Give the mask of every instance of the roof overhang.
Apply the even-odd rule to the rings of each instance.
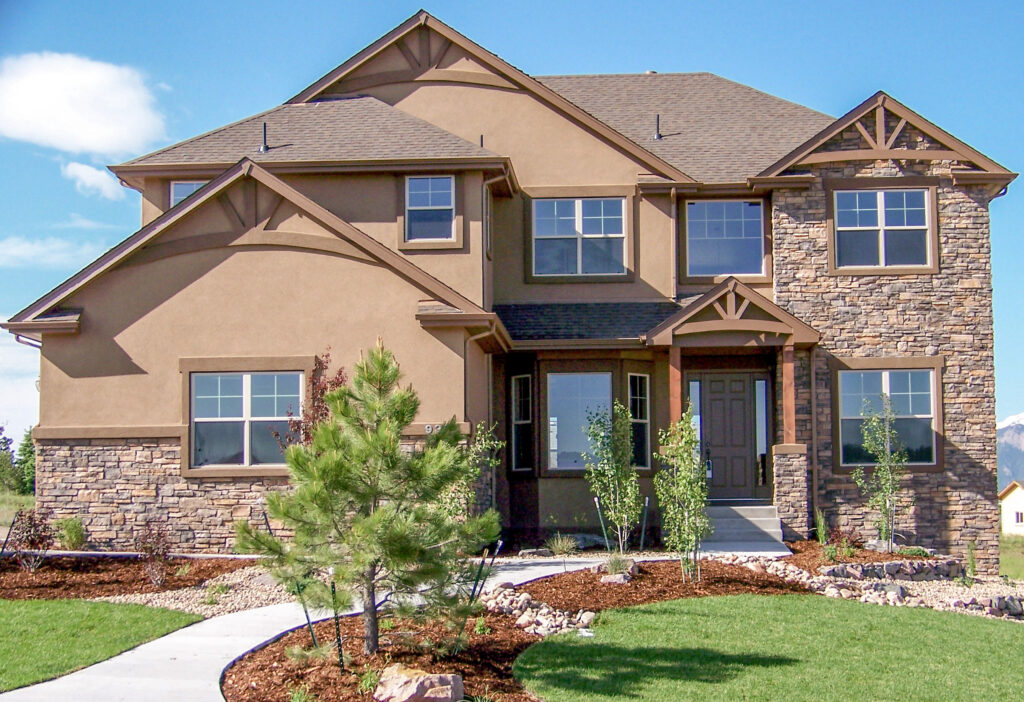
[[[1018,481],[1012,481],[1004,488],[998,493],[997,498],[1002,501],[1007,496],[1015,489],[1024,488]]]
[[[421,304],[421,310],[416,314],[416,318],[424,329],[446,329],[459,328],[464,329],[471,339],[480,345],[483,350],[489,353],[505,353],[512,349],[513,343],[509,334],[497,314],[490,312],[467,313],[451,309],[438,310],[427,309],[428,305]]]
[[[701,196],[710,196],[733,195],[746,196],[762,194],[777,189],[808,189],[817,178],[809,173],[768,177],[751,177],[742,182],[724,183],[693,183],[658,180],[640,180],[638,186],[641,193],[650,194],[669,194]]]

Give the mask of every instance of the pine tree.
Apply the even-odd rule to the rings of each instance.
[[[420,402],[411,387],[399,387],[400,369],[392,353],[379,344],[356,364],[352,383],[328,393],[325,399],[330,411],[330,418],[314,426],[310,442],[289,446],[286,453],[292,491],[267,496],[268,513],[295,531],[292,539],[280,539],[240,522],[236,527],[240,549],[266,555],[274,574],[309,605],[330,608],[333,604],[329,577],[346,596],[345,607],[354,595],[363,602],[364,652],[374,654],[379,646],[379,609],[387,602],[425,601],[430,611],[453,610],[473,576],[464,556],[496,538],[499,530],[497,514],[492,510],[480,516],[453,517],[442,503],[453,487],[478,468],[453,419],[420,450],[409,451],[401,446],[402,430],[414,421]]]
[[[22,479],[22,484],[21,491],[25,494],[34,494],[35,490],[35,471],[36,461],[35,446],[32,437],[32,429],[28,428],[25,432],[15,454],[15,462]]]

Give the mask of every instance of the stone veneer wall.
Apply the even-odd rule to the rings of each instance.
[[[944,470],[938,473],[915,473],[907,478],[907,496],[914,496],[900,517],[896,530],[922,546],[963,554],[972,540],[977,546],[979,569],[996,573],[998,561],[992,299],[988,202],[992,198],[984,186],[955,187],[949,170],[956,162],[904,162],[877,161],[811,168],[820,177],[927,175],[939,176],[938,199],[940,262],[938,274],[858,276],[827,274],[826,192],[820,179],[808,190],[775,190],[773,197],[774,274],[775,302],[823,334],[817,357],[818,404],[816,416],[820,504],[831,521],[873,537],[875,515],[868,512],[848,473],[833,468],[831,381],[827,355],[859,357],[943,356]],[[908,126],[900,140],[903,147],[928,148],[928,138]],[[855,128],[834,139],[829,148],[852,148],[861,143]],[[797,441],[809,440],[801,426]]]
[[[805,445],[801,453],[787,447],[773,456],[774,502],[783,528],[783,537],[787,540],[809,538],[809,502],[808,457]]]

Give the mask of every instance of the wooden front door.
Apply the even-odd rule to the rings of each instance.
[[[746,499],[771,497],[767,482],[767,456],[768,416],[767,379],[765,375],[748,372],[704,372],[691,377],[691,385],[695,380],[700,386],[691,388],[690,395],[699,392],[702,455],[709,465],[709,499]]]

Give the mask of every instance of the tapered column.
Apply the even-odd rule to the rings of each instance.
[[[670,421],[674,423],[681,419],[683,414],[682,385],[682,377],[681,348],[677,346],[672,346],[669,350],[669,395]]]
[[[795,373],[794,369],[795,359],[795,350],[791,341],[784,345],[782,353],[783,432],[783,444],[796,444]]]

